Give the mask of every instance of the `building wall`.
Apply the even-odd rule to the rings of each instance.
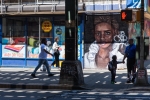
[[[59,42],[58,43],[60,46],[60,64],[64,59],[65,61],[65,16],[63,15],[59,15],[61,16],[41,17],[29,17],[31,16],[25,17],[3,17],[2,20],[2,35],[1,39],[2,41],[1,50],[2,54],[0,58],[2,59],[1,61],[1,65],[4,66],[17,66],[30,67],[34,67],[37,65],[38,61],[38,56],[40,52],[40,47],[39,49],[41,39],[44,38],[46,38],[48,42],[48,48],[49,52],[53,53],[52,49],[52,45],[54,41],[54,38],[57,37],[59,38]],[[82,16],[79,17],[78,32],[78,48],[79,52],[78,57],[79,60],[82,60],[82,39],[83,27]],[[49,64],[50,63],[55,59],[50,55],[48,55]]]

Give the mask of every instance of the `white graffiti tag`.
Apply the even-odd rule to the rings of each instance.
[[[128,39],[128,37],[126,36],[124,31],[120,31],[120,34],[114,36],[114,41],[117,42],[126,42]]]

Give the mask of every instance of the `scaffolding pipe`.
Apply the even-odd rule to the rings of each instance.
[[[40,48],[40,43],[41,39],[40,41],[41,33],[41,18],[39,16],[39,50],[42,50]],[[42,51],[40,51],[40,52],[41,52]]]
[[[19,3],[20,5],[19,0],[18,1],[18,14],[20,12],[19,5]]]
[[[1,1],[1,15],[2,13],[2,0]]]

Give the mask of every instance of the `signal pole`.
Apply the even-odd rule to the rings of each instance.
[[[81,63],[78,59],[78,36],[77,38],[78,30],[78,0],[65,0],[65,62],[64,60],[61,66],[60,77],[59,83],[62,84],[76,85],[79,86],[84,84],[84,81],[82,67]]]
[[[135,85],[138,86],[145,86],[149,85],[147,75],[147,70],[144,66],[144,31],[143,33],[144,29],[144,0],[141,0],[141,10],[140,8],[141,12],[141,22],[140,20],[141,25],[141,29],[140,42],[140,67],[137,71],[136,80]]]

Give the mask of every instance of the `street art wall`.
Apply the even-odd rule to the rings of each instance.
[[[128,34],[128,25],[126,22],[122,22],[120,19],[120,14],[118,14],[112,13],[114,14],[100,15],[87,15],[86,18],[85,24],[84,47],[84,68],[92,68],[107,69],[107,65],[110,60],[112,60],[112,56],[114,55],[118,55],[117,56],[118,61],[122,61],[124,55],[125,47],[127,46]],[[124,64],[120,64],[119,63],[118,68],[123,68],[127,66]]]

